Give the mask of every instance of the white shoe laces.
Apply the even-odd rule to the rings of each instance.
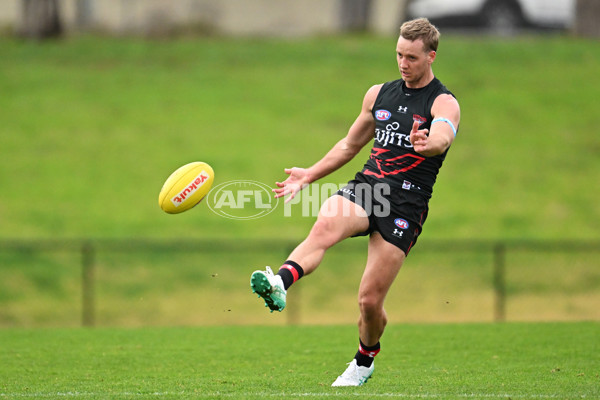
[[[350,362],[346,364],[349,366],[341,375],[342,378],[347,380],[351,380],[354,378],[359,379],[360,377],[357,363],[353,361]]]
[[[265,270],[265,274],[271,286],[271,293],[278,292],[284,295],[285,295],[286,291],[284,288],[283,283],[280,277],[279,276],[274,274],[272,270],[269,266],[266,266]]]
[[[368,367],[359,367],[355,360],[354,360],[349,363],[347,363],[348,367],[342,374],[338,379],[347,383],[351,383],[351,386],[358,385],[362,385],[370,377],[370,373],[365,375],[361,374],[360,369],[362,368],[368,370],[364,372],[370,371]]]

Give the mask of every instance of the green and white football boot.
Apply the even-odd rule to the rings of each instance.
[[[255,293],[265,301],[265,306],[270,308],[271,312],[276,311],[282,311],[286,305],[286,291],[282,280],[279,275],[274,275],[270,267],[267,266],[265,271],[255,270],[251,276],[250,285],[253,293]]]
[[[373,373],[374,369],[374,361],[370,367],[358,366],[356,361],[354,358],[348,365],[347,369],[333,382],[332,387],[362,386],[370,378]]]

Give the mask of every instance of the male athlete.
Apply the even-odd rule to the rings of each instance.
[[[385,297],[405,259],[420,233],[428,212],[428,203],[437,174],[456,135],[460,118],[459,104],[453,95],[434,75],[432,68],[438,46],[439,32],[427,19],[421,18],[403,23],[396,49],[401,79],[373,86],[365,94],[360,113],[347,134],[319,161],[310,167],[285,169],[289,177],[274,190],[276,198],[289,195],[288,201],[309,184],[333,172],[351,160],[368,142],[374,141],[370,157],[363,168],[348,185],[324,202],[315,223],[306,239],[294,249],[275,276],[268,266],[265,271],[255,271],[251,278],[251,287],[265,302],[271,310],[282,311],[286,304],[286,292],[292,284],[318,267],[327,249],[344,239],[352,236],[369,235],[368,256],[358,295],[360,315],[358,322],[359,344],[357,353],[345,371],[333,382],[332,386],[360,386],[368,380],[374,369],[374,358],[380,350],[380,342],[387,320],[383,305]]]

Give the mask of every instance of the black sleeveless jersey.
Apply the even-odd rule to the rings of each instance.
[[[369,160],[365,164],[362,173],[377,181],[389,184],[392,188],[409,190],[418,192],[430,199],[437,174],[446,156],[448,149],[442,154],[431,157],[426,157],[414,151],[409,138],[414,120],[420,123],[419,129],[430,129],[432,119],[431,110],[434,100],[441,94],[452,94],[436,77],[427,86],[417,89],[407,88],[405,82],[401,79],[383,84],[374,104],[372,112],[376,123],[373,146]]]

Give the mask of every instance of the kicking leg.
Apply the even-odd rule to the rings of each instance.
[[[326,200],[321,207],[318,218],[306,239],[295,248],[287,259],[293,260],[302,267],[305,274],[309,274],[317,268],[322,260],[326,250],[335,244],[351,236],[367,230],[369,226],[368,216],[364,209],[351,201],[339,195],[334,195]]]
[[[252,275],[250,283],[252,290],[265,300],[265,305],[272,310],[282,311],[286,303],[286,291],[292,284],[305,274],[309,274],[315,270],[322,260],[326,250],[340,241],[355,234],[366,231],[369,226],[368,216],[364,209],[342,196],[334,195],[326,200],[322,206],[316,221],[306,239],[294,249],[276,275],[274,275],[268,266],[265,271],[255,271]]]

